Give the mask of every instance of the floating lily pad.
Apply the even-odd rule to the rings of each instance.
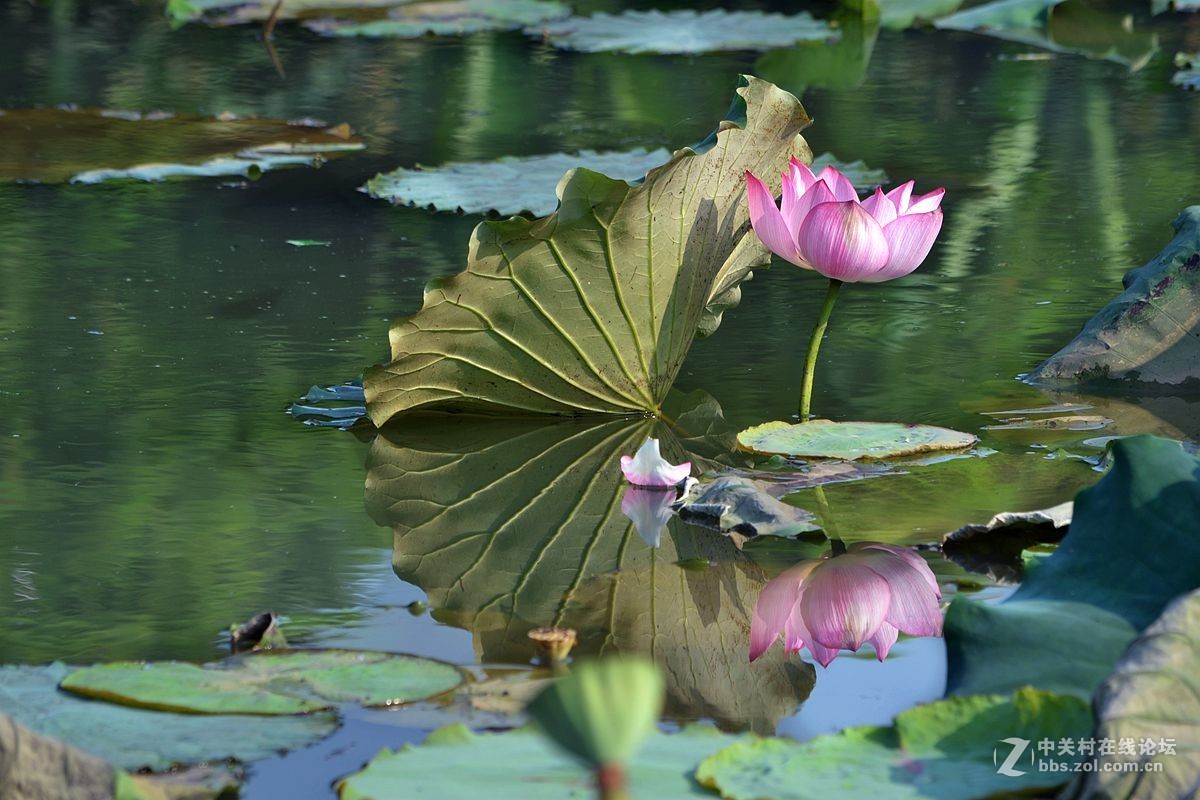
[[[201,21],[216,25],[229,25],[253,22],[261,23],[271,18],[273,11],[278,20],[290,20],[329,16],[339,14],[349,16],[357,14],[386,13],[388,9],[407,3],[412,0],[282,0],[277,10],[275,0],[170,0],[167,9],[168,15],[180,22]]]
[[[881,26],[891,30],[901,30],[912,26],[919,22],[931,22],[944,17],[955,11],[963,4],[963,0],[861,0],[861,2],[875,5],[878,9]]]
[[[726,476],[698,486],[686,497],[678,510],[681,519],[726,533],[734,533],[750,537],[762,535],[789,537],[820,529],[812,513],[796,506],[785,503],[770,495],[762,485],[751,479],[734,476]]]
[[[365,19],[361,12],[350,16],[324,16],[303,21],[305,27],[323,35],[340,37],[357,36],[369,37],[414,38],[427,35],[458,36],[485,31],[514,30],[567,16],[571,12],[567,6],[550,0],[433,0],[393,6],[377,19]]]
[[[814,420],[801,424],[773,421],[746,429],[738,434],[738,445],[744,449],[758,454],[816,458],[832,458],[851,461],[863,458],[882,459],[969,448],[979,440],[973,435],[935,426],[895,423],[863,422],[835,422],[828,420]]]
[[[1200,789],[1200,592],[1193,592],[1174,601],[1153,624],[1142,633],[1117,664],[1113,674],[1099,687],[1094,702],[1098,721],[1094,735],[1096,741],[1135,742],[1135,752],[1116,751],[1096,757],[1097,769],[1079,775],[1063,796],[1073,798],[1136,798],[1140,800],[1171,800],[1196,796]]]
[[[233,757],[246,763],[312,743],[330,734],[337,724],[332,716],[327,714],[255,719],[243,716],[174,714],[130,708],[114,704],[88,701],[58,690],[58,685],[71,671],[63,664],[54,664],[44,667],[0,666],[0,711],[36,732],[65,741],[122,768],[164,770],[175,764],[220,761]]]
[[[1066,416],[1043,418],[1025,418],[991,425],[983,426],[983,430],[993,431],[1014,430],[1052,430],[1085,431],[1099,430],[1112,424],[1113,420],[1099,415],[1073,415]]]
[[[1147,64],[1159,47],[1156,35],[1134,31],[1126,16],[1098,9],[1081,0],[995,0],[935,21],[936,28],[969,31],[1035,46],[1054,52],[1076,53],[1117,62],[1136,70]]]
[[[422,745],[379,754],[365,769],[344,779],[338,786],[340,800],[386,800],[398,797],[435,797],[441,800],[477,800],[482,797],[519,797],[523,800],[553,800],[594,798],[594,773],[538,732],[527,728],[500,734],[476,734],[459,724],[433,732]],[[644,740],[628,770],[631,796],[669,798],[712,797],[689,777],[702,758],[737,740],[708,726],[693,725],[676,734],[653,733]]]
[[[1192,90],[1200,91],[1200,54],[1176,53],[1174,60],[1174,64],[1178,71],[1171,77],[1173,85]]]
[[[790,46],[798,42],[832,40],[839,35],[835,29],[805,13],[789,15],[756,11],[730,11],[716,9],[707,11],[684,10],[666,11],[625,11],[618,14],[598,13],[589,17],[574,17],[528,30],[529,34],[543,37],[557,48],[587,52],[662,53],[696,53],[744,50],[762,51]]]
[[[345,135],[344,129],[276,120],[225,118],[207,118],[94,110],[71,110],[47,108],[0,111],[0,139],[7,143],[0,163],[0,182],[91,183],[120,179],[159,181],[170,177],[245,175],[286,166],[312,165],[339,153],[364,149],[361,139]]]
[[[1132,387],[1158,384],[1175,386],[1200,380],[1200,205],[1186,208],[1172,223],[1177,235],[1147,264],[1126,274],[1123,284],[1128,288],[1086,323],[1081,333],[1043,364],[1030,377],[1031,381],[1052,384],[1088,384],[1121,382]]]
[[[1154,620],[1173,597],[1200,587],[1200,542],[1195,521],[1200,518],[1200,460],[1186,453],[1177,442],[1142,436],[1117,441],[1112,445],[1113,467],[1097,484],[1077,494],[1070,529],[1056,552],[1027,568],[1022,586],[1004,602],[988,606],[959,595],[950,605],[944,624],[949,666],[948,687],[954,693],[1005,691],[1028,684],[1089,697],[1139,630]]]
[[[375,176],[363,187],[371,196],[396,203],[469,213],[495,212],[505,215],[527,212],[542,217],[553,212],[558,204],[553,189],[563,175],[577,167],[597,171],[616,179],[631,181],[641,178],[653,167],[666,163],[672,157],[665,148],[651,151],[639,148],[621,152],[598,152],[585,150],[575,154],[553,154],[523,157],[506,157],[495,161],[452,163],[429,169],[399,169]]]
[[[901,712],[891,727],[859,727],[801,742],[783,738],[745,739],[703,760],[695,776],[728,800],[817,800],[835,797],[946,800],[971,800],[987,796],[1048,790],[1063,782],[1064,775],[1029,770],[1019,777],[999,774],[994,760],[998,741],[1008,735],[1033,741],[1078,737],[1090,730],[1090,713],[1085,701],[1025,688],[1012,695],[951,698]]]
[[[374,652],[328,650],[312,651],[270,652],[203,667],[181,662],[119,662],[83,668],[65,677],[60,687],[84,696],[137,707],[201,714],[294,714],[326,709],[339,702],[353,702],[365,705],[388,705],[425,699],[457,687],[464,675],[452,665],[417,657]]]
[[[398,414],[415,409],[551,415],[657,413],[697,333],[715,329],[724,310],[737,302],[739,285],[754,267],[769,262],[769,253],[749,229],[744,187],[746,170],[777,177],[792,153],[811,161],[810,151],[798,132],[810,122],[796,98],[772,85],[748,76],[738,93],[732,115],[705,144],[680,150],[636,186],[584,169],[571,170],[558,184],[559,210],[545,219],[514,218],[482,222],[472,234],[466,272],[427,284],[421,311],[391,326],[392,363],[367,370],[364,381],[369,416],[380,427]]]

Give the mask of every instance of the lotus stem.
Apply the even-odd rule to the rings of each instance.
[[[799,422],[803,423],[808,421],[810,414],[811,396],[817,359],[821,343],[837,297],[842,281],[831,278],[824,302],[810,341],[804,371],[799,411]]]
[[[598,768],[595,773],[599,800],[631,800],[631,796],[628,790],[627,775],[623,766],[615,763],[608,763]]]

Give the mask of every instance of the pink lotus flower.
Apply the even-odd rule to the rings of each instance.
[[[943,619],[938,605],[941,593],[932,571],[920,556],[906,548],[874,543],[851,544],[845,554],[800,563],[767,583],[758,598],[752,620],[749,659],[754,662],[783,632],[786,652],[796,653],[806,646],[815,660],[825,667],[833,661],[840,649],[858,650],[865,641],[873,645],[878,659],[882,662],[901,631],[914,636],[941,636]]]
[[[788,172],[784,173],[781,209],[765,184],[750,172],[746,173],[749,214],[754,231],[769,250],[797,266],[813,270],[830,279],[846,282],[881,282],[905,276],[917,268],[927,256],[942,226],[941,200],[945,191],[942,187],[922,196],[912,197],[914,181],[907,182],[885,194],[879,187],[867,200],[861,202],[850,180],[830,165],[817,175],[793,156]]]
[[[648,438],[634,456],[622,456],[620,462],[625,477],[633,486],[648,487],[673,487],[685,480],[691,473],[691,462],[685,462],[679,465],[671,465],[661,457],[659,443],[656,438]]]

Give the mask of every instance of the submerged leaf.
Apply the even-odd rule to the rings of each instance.
[[[500,734],[475,734],[461,724],[434,731],[422,745],[378,754],[365,769],[344,779],[338,784],[339,800],[384,800],[401,797],[427,797],[442,800],[477,800],[484,797],[500,800],[553,800],[594,798],[594,775],[535,730],[526,728]],[[670,799],[712,796],[691,780],[691,773],[702,758],[737,740],[710,727],[693,725],[675,734],[653,733],[647,738],[629,769],[629,788],[633,797]]]
[[[42,667],[13,666],[0,668],[0,710],[34,731],[63,740],[126,770],[150,769],[160,771],[179,763],[218,762],[232,757],[247,763],[307,745],[328,736],[336,726],[336,721],[328,714],[263,718],[223,715],[176,714],[143,710],[110,703],[87,701],[57,688],[70,671],[64,664],[57,663]]]
[[[311,165],[340,152],[363,150],[363,140],[318,125],[265,119],[207,118],[101,110],[71,110],[42,108],[10,110],[0,113],[0,140],[6,141],[5,157],[0,159],[0,182],[91,183],[120,179],[155,181],[178,176],[215,176],[248,175],[252,168],[265,170],[294,165]]]
[[[1095,485],[1077,494],[1070,530],[1056,552],[1029,568],[1024,582],[1012,596],[998,605],[985,605],[960,596],[952,602],[946,616],[945,631],[949,663],[948,687],[953,692],[1006,691],[1027,683],[1088,697],[1138,630],[1149,624],[1175,595],[1200,587],[1200,542],[1195,521],[1200,518],[1200,460],[1188,454],[1175,442],[1142,436],[1113,443],[1114,464],[1110,472]]]
[[[378,652],[338,650],[316,651],[273,651],[204,667],[180,662],[118,662],[79,669],[64,678],[61,688],[87,697],[144,708],[202,714],[243,714],[262,715],[295,714],[325,709],[338,702],[354,702],[365,705],[389,705],[426,699],[454,688],[464,680],[461,672],[451,665],[422,658]]]
[[[739,50],[766,50],[789,46],[802,41],[834,40],[838,34],[836,30],[805,12],[789,15],[756,11],[730,11],[714,9],[706,11],[684,10],[665,11],[653,10],[647,11],[629,10],[616,14],[600,13],[587,17],[574,17],[527,31],[532,35],[544,36],[555,47],[586,52],[610,51],[628,53],[696,53]]]
[[[768,262],[768,253],[749,229],[743,186],[745,170],[777,175],[793,152],[809,159],[808,147],[798,133],[809,121],[797,99],[769,84],[747,77],[734,108],[744,108],[745,120],[724,122],[707,148],[681,150],[636,186],[583,169],[571,170],[559,184],[560,210],[543,220],[514,219],[482,222],[472,234],[467,271],[429,284],[421,311],[391,326],[392,363],[368,370],[364,382],[369,413],[377,426],[411,409],[557,414],[658,412],[699,327],[714,328],[716,313],[705,319],[710,303],[718,313],[752,267]]]
[[[1129,387],[1160,385],[1177,387],[1200,380],[1200,205],[1186,208],[1172,224],[1177,234],[1160,253],[1144,266],[1127,273],[1123,282],[1127,289],[1087,322],[1080,334],[1029,376],[1033,382],[1055,384],[1084,384],[1122,382]]]
[[[972,446],[978,441],[975,436],[941,427],[900,423],[858,422],[836,422],[828,420],[812,420],[801,424],[773,421],[748,428],[738,434],[738,444],[744,449],[764,455],[784,455],[794,457],[832,458],[852,461],[863,458],[876,459],[893,458],[940,451],[961,450]]]
[[[1132,644],[1094,696],[1097,720],[1095,741],[1136,742],[1137,751],[1097,754],[1095,769],[1080,774],[1061,797],[1065,800],[1099,797],[1126,800],[1174,800],[1200,794],[1200,592],[1193,592],[1176,599]]]
[[[998,773],[996,758],[998,740],[1008,735],[1032,741],[1082,736],[1089,728],[1089,710],[1083,701],[1027,688],[1008,696],[982,695],[946,699],[901,712],[891,727],[859,727],[801,742],[783,738],[745,739],[705,759],[696,772],[697,780],[729,800],[823,800],[834,797],[927,798],[931,800],[973,800],[981,797],[1052,788],[1064,781],[1065,771],[1048,773],[1030,769],[1017,777]],[[1064,766],[1075,759],[1063,756]]]

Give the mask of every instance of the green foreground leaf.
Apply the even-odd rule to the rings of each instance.
[[[421,311],[394,324],[390,332],[392,363],[368,370],[364,378],[368,412],[378,427],[403,412],[419,409],[555,414],[658,412],[698,330],[713,331],[723,310],[737,302],[737,285],[770,256],[750,230],[744,195],[744,172],[750,170],[776,181],[791,154],[811,161],[811,154],[799,131],[810,122],[796,98],[770,84],[748,77],[738,91],[734,113],[702,147],[679,150],[668,163],[653,170],[636,186],[583,169],[571,170],[558,185],[559,211],[538,221],[521,218],[482,222],[471,235],[467,271],[429,284]]]
[[[297,714],[326,709],[335,703],[352,702],[364,705],[389,705],[426,699],[457,687],[464,679],[462,672],[452,665],[417,657],[365,651],[330,650],[326,651],[271,651],[203,667],[181,662],[115,662],[81,669],[68,675],[61,683],[61,688],[87,697],[143,708],[201,714],[247,714],[264,715]]]
[[[460,724],[433,732],[423,745],[379,754],[365,769],[344,779],[338,786],[340,800],[387,800],[398,797],[435,797],[441,800],[477,800],[484,797],[500,800],[554,800],[595,798],[593,773],[562,751],[539,732],[526,728],[501,734],[475,734]],[[737,740],[706,726],[694,725],[672,735],[655,732],[646,739],[629,770],[629,790],[635,798],[660,798],[713,797],[690,777],[700,759]]]
[[[696,772],[697,779],[729,800],[827,800],[834,797],[943,800],[967,800],[1004,793],[1049,789],[1064,781],[1064,773],[1027,772],[1018,778],[998,774],[994,760],[998,745],[1003,758],[1010,748],[998,740],[1015,736],[1035,742],[1043,738],[1078,737],[1090,728],[1090,715],[1083,701],[1026,688],[1009,696],[973,696],[953,698],[913,708],[899,715],[891,727],[857,727],[802,743],[783,738],[745,739],[705,759]]]
[[[1077,494],[1071,526],[1057,551],[1030,568],[1020,588],[1002,604],[983,605],[960,595],[951,604],[944,623],[949,665],[948,688],[953,693],[998,692],[1029,684],[1088,697],[1110,670],[1125,647],[1176,596],[1200,587],[1200,461],[1183,450],[1179,443],[1140,435],[1113,443],[1113,469],[1095,485]]]

